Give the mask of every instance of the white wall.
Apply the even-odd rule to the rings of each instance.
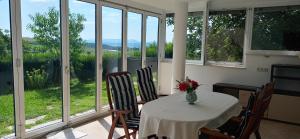
[[[231,83],[242,84],[247,85],[260,86],[270,81],[270,73],[272,64],[300,64],[300,58],[296,57],[286,56],[273,56],[267,57],[260,55],[246,55],[247,59],[246,60],[246,68],[232,68],[212,66],[208,66],[194,65],[186,64],[186,76],[192,79],[199,81],[200,84],[207,84],[200,87],[200,91],[212,91],[212,84],[219,82]],[[161,62],[161,71],[162,75],[160,87],[162,93],[166,94],[170,92],[171,86],[171,62]],[[257,71],[258,66],[260,68],[268,68],[268,72],[261,72]]]

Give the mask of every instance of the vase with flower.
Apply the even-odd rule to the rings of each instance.
[[[178,89],[182,92],[186,92],[186,99],[189,103],[190,104],[194,104],[194,103],[197,99],[197,95],[195,90],[199,87],[199,85],[197,81],[189,79],[187,76],[185,81],[178,81],[177,89]]]

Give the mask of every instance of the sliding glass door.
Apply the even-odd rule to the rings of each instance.
[[[137,79],[136,70],[142,68],[142,14],[140,14],[132,12],[128,12],[127,25],[127,69],[131,74],[132,75],[135,87],[137,87]],[[136,91],[138,91],[137,88]]]
[[[26,129],[34,129],[58,122],[62,121],[62,92],[61,47],[60,8],[60,0],[42,0],[44,1],[36,0],[21,0],[21,7],[22,29],[23,62],[24,76],[24,85],[25,117],[26,118],[25,125]]]
[[[103,70],[102,77],[103,77],[102,84],[102,97],[101,101],[103,106],[104,106],[108,103],[106,89],[106,82],[105,78],[108,73],[122,71],[122,36],[123,14],[123,10],[109,7],[102,6],[102,11],[102,61]]]
[[[159,18],[152,16],[147,16],[146,23],[146,62],[146,66],[151,66],[153,71],[153,77],[157,88],[158,84],[157,86],[158,75],[158,37],[159,31],[158,33],[159,27]]]
[[[14,131],[15,127],[14,120],[15,122],[14,109],[14,95],[13,70],[12,53],[11,32],[10,11],[9,4],[9,0],[3,0],[5,1],[0,1],[0,79],[0,133],[0,138],[10,135],[14,136]]]
[[[132,73],[135,88],[137,92],[136,74],[136,70],[145,66],[153,66],[154,80],[157,81],[158,53],[158,18],[153,16],[147,16],[147,12],[129,8],[121,5],[116,5],[112,3],[95,0],[19,0],[10,2],[10,0],[0,0],[0,114],[0,138],[5,137],[29,138],[38,134],[42,134],[52,129],[60,128],[69,124],[100,113],[100,106],[107,106],[108,100],[107,101],[106,82],[105,78],[108,73],[126,70]]]
[[[70,109],[71,116],[76,116],[81,115],[87,112],[95,112],[96,92],[96,29],[96,5],[94,4],[83,2],[76,0],[70,0],[69,3],[69,42],[70,67],[70,78],[71,76],[70,85],[70,92],[71,96]]]

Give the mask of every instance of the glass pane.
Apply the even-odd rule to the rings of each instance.
[[[142,66],[142,54],[141,50],[142,50],[141,44],[142,28],[142,15],[140,14],[129,12],[128,13],[128,25],[127,38],[128,36],[127,45],[127,69],[132,75],[135,86],[135,87],[139,86],[137,84],[137,79],[136,70],[141,68]],[[138,92],[138,90],[136,87],[136,92]]]
[[[201,60],[202,42],[202,33],[203,21],[203,17],[202,12],[197,12],[193,13],[189,13],[189,14],[187,22],[187,42],[186,55],[186,59],[189,60]]]
[[[95,4],[92,4],[75,0],[71,0],[69,3],[70,16],[69,17],[69,33],[70,51],[71,79],[70,84],[71,104],[70,108],[71,112],[71,116],[75,115],[76,116],[84,113],[85,112],[95,112],[96,92],[96,41],[95,37],[96,27],[95,29],[96,13],[95,15],[96,9]]]
[[[24,82],[25,88],[25,107],[26,129],[34,129],[58,122],[62,121],[62,88],[61,57],[61,50],[60,19],[60,0],[45,0],[41,1],[39,0],[35,1],[31,0],[22,0],[21,3],[22,31],[23,53]]]
[[[157,87],[157,80],[158,74],[157,76],[158,66],[158,31],[159,21],[157,17],[148,16],[146,22],[146,66],[152,66],[152,69],[154,81]]]
[[[165,58],[171,58],[172,60],[173,56],[173,45],[174,29],[174,14],[173,14],[169,16],[167,14],[166,21],[166,39],[165,54]]]
[[[283,50],[296,51],[300,51],[300,47],[299,43],[300,37],[300,6],[288,6],[286,7],[280,7],[260,8],[256,8],[254,12],[253,32],[252,37],[252,47],[251,45],[252,50]]]
[[[14,123],[15,119],[14,114],[14,107],[13,74],[12,52],[11,40],[10,24],[10,17],[9,0],[0,1],[0,56],[0,79],[1,77],[0,84],[0,138],[8,136],[14,136],[14,127],[15,127]]]
[[[102,105],[104,105],[108,104],[107,98],[106,87],[106,80],[105,80],[107,73],[122,71],[122,10],[103,6],[102,9],[102,37],[103,53],[102,51],[103,57],[103,71],[102,78],[103,76],[102,85],[102,100],[101,98]]]
[[[243,59],[243,53],[244,33],[245,29],[246,11],[244,10],[237,10],[235,11],[213,11],[209,13],[208,29],[209,33],[208,32],[207,52],[206,50],[208,60],[210,61],[231,62],[236,62],[241,63]]]

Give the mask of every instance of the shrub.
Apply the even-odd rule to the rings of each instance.
[[[25,78],[26,82],[24,83],[26,83],[26,87],[30,89],[41,89],[46,87],[47,85],[48,78],[48,74],[46,73],[44,69],[37,69],[33,68],[32,71],[26,71]]]
[[[173,44],[174,43],[170,42],[166,44],[165,51],[165,58],[173,58]]]
[[[96,76],[96,66],[95,68],[96,62],[96,56],[91,54],[83,54],[71,60],[72,62],[72,68],[71,70],[75,73],[77,78],[81,81],[83,82],[88,81],[94,80]]]

